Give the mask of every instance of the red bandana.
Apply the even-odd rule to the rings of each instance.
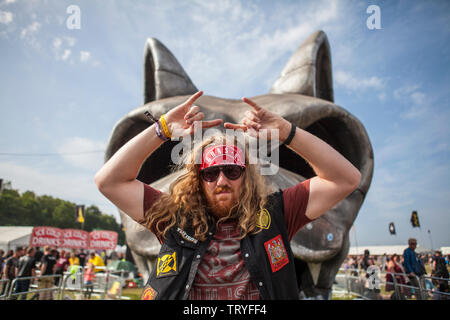
[[[200,168],[200,170],[213,166],[220,165],[226,165],[230,164],[245,167],[245,162],[243,154],[241,150],[237,146],[229,145],[214,145],[216,146],[211,146],[205,149],[202,156],[202,162]]]

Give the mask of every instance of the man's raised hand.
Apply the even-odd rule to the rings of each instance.
[[[200,121],[202,128],[207,128],[214,127],[222,123],[222,119],[218,119],[207,121],[202,121],[204,118],[204,113],[199,111],[201,109],[197,106],[192,104],[203,94],[203,91],[199,91],[193,95],[185,102],[174,108],[167,113],[166,118],[167,125],[172,137],[178,138],[193,134],[194,130],[194,122]]]
[[[279,130],[279,137],[282,142],[289,133],[290,127],[289,122],[280,116],[273,113],[259,106],[253,101],[249,99],[244,97],[242,101],[249,105],[251,109],[245,112],[244,117],[241,122],[241,124],[234,124],[228,122],[224,123],[224,127],[228,129],[238,130],[240,129],[246,131],[250,135],[256,137],[260,137],[260,130],[267,130],[267,139],[271,139],[270,130]]]

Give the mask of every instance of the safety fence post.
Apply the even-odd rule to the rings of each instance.
[[[7,298],[9,290],[10,280],[8,279],[1,279],[0,282],[2,290],[1,292],[0,299],[1,300],[5,300]]]

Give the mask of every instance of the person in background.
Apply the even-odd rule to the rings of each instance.
[[[35,277],[35,259],[34,257],[35,253],[35,249],[32,247],[28,247],[26,251],[26,255],[21,257],[18,262],[17,269],[17,278],[30,277]],[[16,283],[15,292],[17,294],[22,292],[26,292],[20,296],[20,300],[26,300],[26,293],[29,289],[31,281],[31,279],[27,279],[21,280],[18,279]],[[19,295],[15,298],[19,299]]]
[[[2,279],[3,275],[3,268],[5,259],[4,256],[4,250],[0,249],[0,279]]]
[[[432,267],[432,276],[438,278],[443,278],[448,280],[437,279],[433,279],[434,284],[438,287],[438,291],[444,293],[449,293],[449,288],[448,284],[449,274],[445,260],[442,256],[441,252],[437,249],[433,258]],[[442,300],[449,299],[450,297],[446,295],[442,294],[435,294],[432,299],[438,299]]]
[[[98,268],[100,267],[104,267],[105,265],[103,259],[94,252],[91,252],[89,256],[89,258],[88,263],[92,263],[95,267],[95,272],[100,272],[104,270],[104,268]]]
[[[16,249],[13,254],[5,260],[5,265],[3,269],[3,279],[9,279],[10,283],[16,278],[17,273],[17,265],[19,262],[19,258],[24,255],[23,254],[23,248],[21,247],[16,247]],[[2,291],[2,295],[5,294],[6,286],[3,286]]]
[[[56,266],[55,274],[57,275],[61,275],[61,277],[55,277],[55,285],[58,286],[60,281],[62,280],[64,273],[67,269],[69,265],[68,253],[65,252],[65,250],[62,250],[59,258],[57,259]]]
[[[84,267],[85,266],[85,262],[87,257],[87,255],[84,251],[84,249],[80,249],[80,253],[77,254],[77,258],[78,257],[80,262],[80,266]]]
[[[384,253],[381,260],[381,271],[383,271],[383,272],[387,270],[387,263],[389,259],[388,258],[386,253]]]
[[[71,266],[75,265],[80,266],[80,259],[76,256],[74,251],[72,251],[69,258],[69,262],[70,266]]]
[[[367,270],[367,269],[370,264],[369,260],[370,258],[370,253],[368,249],[365,249],[364,251],[364,255],[363,257],[360,265],[362,269]]]
[[[14,250],[11,249],[7,251],[6,254],[4,258],[5,258],[5,260],[14,255]]]
[[[386,291],[390,291],[395,290],[395,285],[399,287],[391,296],[391,300],[406,300],[405,294],[408,292],[407,287],[403,287],[409,282],[408,278],[404,275],[405,273],[404,269],[401,265],[399,261],[399,257],[397,254],[393,254],[390,259],[387,260],[386,286],[385,289]],[[395,274],[395,284],[394,283],[394,279],[393,274]]]
[[[35,252],[34,257],[37,269],[38,268],[40,267],[40,262],[42,258],[44,253],[40,250],[40,247],[35,247]]]
[[[108,257],[106,251],[107,250],[102,250],[101,254],[100,254],[102,259],[103,259],[104,264],[107,265],[108,263]]]
[[[53,283],[53,277],[48,277],[54,274],[56,270],[56,256],[55,249],[51,249],[48,245],[44,249],[44,254],[41,260],[40,274],[38,278],[38,289],[44,291],[40,291],[39,296],[39,300],[52,300],[53,291],[48,289],[52,287]]]
[[[420,284],[419,286],[420,277],[426,273],[420,260],[420,259],[415,252],[417,245],[417,240],[414,238],[409,238],[408,241],[408,248],[405,249],[403,253],[404,261],[404,266],[406,274],[408,274],[409,279],[412,286],[416,287],[415,292],[417,291],[416,298],[419,299],[425,299],[424,295],[420,295]]]
[[[5,265],[3,271],[3,279],[9,279],[11,284],[16,277],[16,270],[18,263],[19,259],[23,254],[23,249],[21,246],[17,246],[12,256],[8,257],[5,262]],[[6,286],[3,286],[1,295],[5,294]]]
[[[84,281],[85,289],[84,296],[86,300],[90,300],[93,290],[93,283],[95,276],[95,266],[92,262],[88,262],[85,270],[84,277]]]

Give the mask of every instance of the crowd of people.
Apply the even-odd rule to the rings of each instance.
[[[411,287],[419,288],[419,281],[423,281],[427,290],[434,292],[432,299],[449,299],[450,296],[440,293],[449,293],[449,287],[448,283],[449,275],[449,267],[450,255],[443,256],[441,252],[437,250],[433,253],[427,253],[419,254],[415,252],[417,244],[417,240],[411,237],[408,241],[408,246],[401,255],[397,254],[388,255],[386,254],[376,256],[370,254],[369,250],[365,250],[363,255],[349,255],[344,261],[343,268],[356,270],[351,274],[358,275],[357,269],[366,271],[365,275],[368,279],[370,275],[367,271],[370,266],[376,266],[380,272],[384,273],[386,283],[385,290],[387,292],[395,291],[390,296],[391,299],[405,299],[414,295],[419,299],[427,299],[427,294],[422,293],[420,297],[420,290],[411,290]],[[422,277],[427,275],[432,277],[427,279]],[[398,285],[398,290],[394,290],[396,285]],[[428,265],[429,272],[426,270]]]
[[[34,294],[31,299],[52,300],[52,288],[59,285],[65,271],[73,273],[80,267],[84,267],[84,283],[86,290],[84,294],[86,299],[90,299],[93,289],[95,274],[104,270],[102,267],[108,265],[109,260],[125,260],[125,254],[113,251],[109,256],[105,251],[97,252],[80,249],[66,250],[45,246],[42,251],[39,247],[28,247],[24,248],[20,246],[6,252],[0,249],[0,279],[9,279],[11,284],[14,279],[18,278],[13,289],[13,299],[26,299],[31,284],[37,280],[39,292]],[[369,277],[368,268],[375,265],[384,274],[386,282],[385,292],[393,292],[390,299],[405,299],[414,295],[418,298],[426,300],[426,296],[418,297],[419,291],[410,290],[411,286],[418,288],[421,277],[425,275],[430,275],[432,280],[430,286],[440,293],[449,293],[448,281],[449,277],[450,255],[443,256],[441,252],[418,254],[414,251],[418,242],[411,237],[408,241],[408,246],[402,254],[389,255],[385,254],[376,256],[370,254],[369,250],[365,250],[363,255],[350,255],[344,260],[343,269],[354,270],[353,275],[359,275],[358,270],[366,271],[365,277]],[[449,299],[449,295],[435,294],[432,299]],[[6,285],[2,285],[1,295],[6,294]],[[395,290],[395,284],[401,285]],[[442,278],[447,280],[437,279]]]
[[[37,282],[39,291],[30,298],[32,299],[47,300],[51,300],[53,295],[52,287],[57,286],[63,277],[64,272],[68,271],[72,273],[82,267],[84,268],[84,284],[87,289],[85,293],[85,298],[90,299],[93,289],[93,283],[96,273],[103,271],[109,260],[124,260],[125,258],[123,253],[113,251],[109,256],[105,250],[98,252],[79,249],[68,250],[55,248],[47,246],[42,249],[38,247],[23,247],[19,246],[12,250],[4,251],[0,249],[0,279],[9,279],[11,284],[17,277],[13,291],[14,295],[11,298],[25,300],[31,284]],[[6,289],[7,289],[6,282],[2,282],[2,287],[1,296],[7,294]]]

